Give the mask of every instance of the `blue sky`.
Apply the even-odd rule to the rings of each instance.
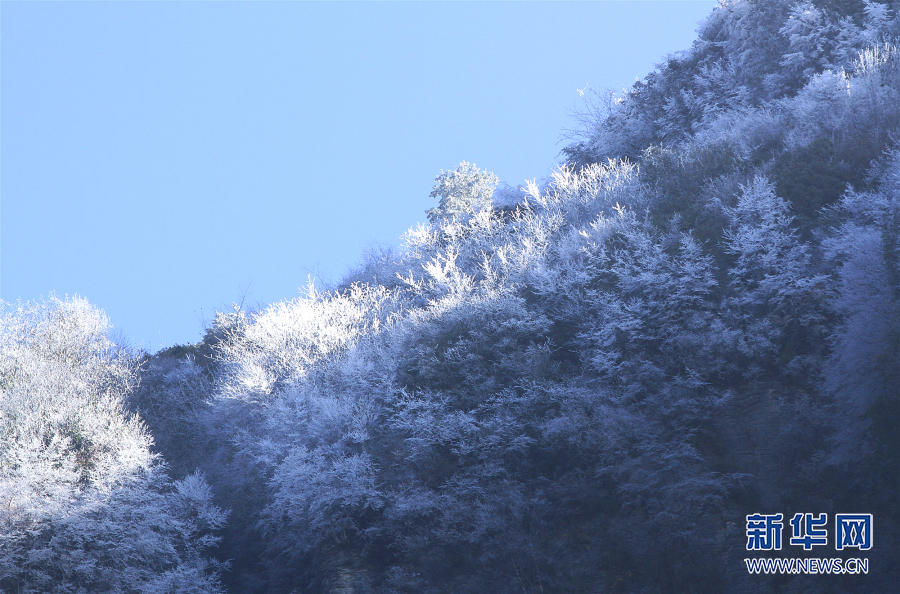
[[[664,56],[689,47],[699,23],[716,5],[715,0],[521,3],[450,3],[2,2],[0,12],[0,299],[36,300],[51,293],[84,296],[107,312],[116,331],[148,351],[201,339],[204,323],[235,300],[260,305],[298,296],[310,275],[335,283],[374,245],[399,245],[402,233],[425,218],[435,176],[467,159],[513,186],[548,174],[559,160],[563,130],[577,125],[571,113],[585,104],[576,89],[619,90],[647,74]]]

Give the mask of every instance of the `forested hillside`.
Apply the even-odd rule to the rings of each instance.
[[[897,591],[900,575],[900,4],[897,0],[720,0],[690,49],[670,56],[622,96],[596,96],[552,178],[514,190],[474,164],[465,163],[436,177],[428,223],[410,229],[400,250],[371,254],[338,286],[253,311],[219,312],[201,342],[147,355],[115,347],[106,336],[104,316],[83,301],[54,299],[39,305],[6,306],[0,332],[0,592],[467,593],[870,593]],[[867,575],[750,575],[747,515],[784,514],[785,545],[764,557],[867,557]],[[873,547],[836,551],[831,521],[828,546],[808,551],[787,543],[792,515],[873,514]]]

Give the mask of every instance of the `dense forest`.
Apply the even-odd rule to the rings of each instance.
[[[597,95],[580,117],[553,177],[515,189],[468,162],[437,176],[427,222],[409,230],[402,248],[369,254],[339,285],[257,310],[220,311],[200,342],[148,354],[111,341],[106,316],[81,298],[4,305],[0,319],[0,593],[419,593],[867,593],[897,591],[900,578],[900,6],[899,0],[719,0],[690,49],[670,56],[620,96]],[[868,558],[868,573],[836,575],[750,574],[745,557]],[[834,550],[832,518],[838,513],[873,514],[872,549]],[[829,546],[809,551],[786,542],[796,513],[828,514]],[[748,551],[749,514],[784,514],[783,549]]]

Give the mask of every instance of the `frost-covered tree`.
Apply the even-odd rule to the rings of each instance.
[[[792,222],[787,203],[776,195],[774,186],[762,177],[756,177],[743,191],[735,207],[727,210],[731,226],[726,233],[726,250],[736,258],[729,271],[735,295],[728,301],[734,321],[743,331],[743,349],[758,364],[766,361],[770,371],[776,366],[785,372],[797,374],[807,382],[810,368],[823,353],[829,331],[829,319],[831,315],[831,295],[827,277],[812,268],[810,247],[800,240]]]
[[[886,462],[885,455],[896,463],[896,452],[887,452],[897,441],[896,424],[888,419],[897,417],[900,393],[900,264],[900,151],[893,149],[883,160],[878,178],[878,190],[864,193],[848,192],[834,211],[845,216],[844,222],[827,244],[828,250],[839,266],[840,289],[836,304],[844,319],[832,338],[834,347],[827,375],[829,388],[836,394],[842,420],[837,436],[837,458],[844,460],[866,457],[878,450],[877,458]],[[884,465],[889,476],[897,477],[897,468]]]
[[[452,171],[443,172],[435,178],[436,183],[429,197],[439,198],[439,205],[435,208],[429,209],[426,214],[432,224],[464,214],[474,213],[484,209],[490,209],[492,205],[491,196],[499,181],[493,173],[481,170],[473,164],[463,161]]]
[[[210,503],[209,488],[198,474],[173,483],[167,476],[166,467],[150,450],[152,440],[140,419],[125,412],[122,401],[137,383],[137,358],[108,340],[106,316],[82,299],[54,299],[38,304],[4,304],[0,320],[0,506],[0,591],[12,593],[114,592],[118,593],[219,592],[218,566],[206,557],[206,549],[217,542],[213,532],[224,525],[224,513]]]
[[[796,94],[817,74],[828,72],[854,71],[859,54],[868,48],[897,43],[900,27],[896,2],[843,0],[835,1],[815,0],[793,3],[776,0],[723,0],[700,27],[698,38],[689,50],[670,56],[651,73],[628,89],[621,97],[601,96],[579,118],[582,128],[574,134],[576,141],[562,150],[570,162],[579,165],[625,157],[638,160],[649,146],[682,144],[711,127],[721,115],[732,117],[735,111],[773,107]]]

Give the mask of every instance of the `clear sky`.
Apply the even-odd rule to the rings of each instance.
[[[715,0],[521,3],[59,2],[1,2],[0,16],[0,299],[36,300],[51,293],[84,296],[107,312],[116,331],[148,351],[201,339],[204,323],[235,300],[252,306],[297,297],[311,274],[326,283],[339,281],[372,245],[397,245],[408,227],[427,221],[424,211],[437,203],[429,195],[435,176],[467,159],[513,186],[548,175],[559,160],[563,130],[577,125],[571,113],[585,104],[577,89],[619,90],[647,74],[666,54],[689,48],[699,23],[716,5]]]

